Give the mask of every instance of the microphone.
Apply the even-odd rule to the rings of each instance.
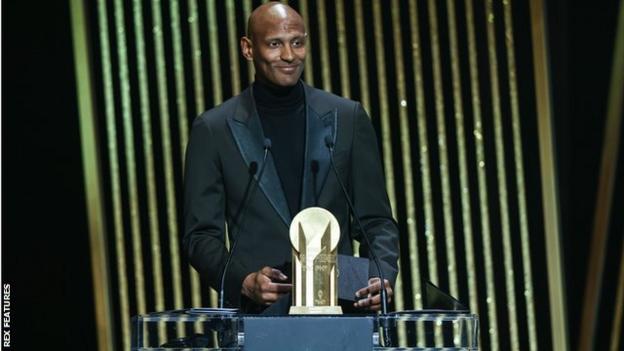
[[[358,213],[352,202],[344,184],[335,166],[333,153],[334,149],[334,142],[332,137],[329,134],[325,136],[324,140],[329,152],[330,160],[330,164],[346,200],[349,208],[355,219],[357,224],[361,230],[366,243],[367,244],[369,253],[379,273],[381,287],[380,294],[381,295],[382,313],[385,316],[388,312],[388,304],[387,291],[385,285],[385,281],[381,265],[371,243],[368,233],[362,224]],[[385,338],[384,346],[388,346],[392,343],[389,331],[387,326],[384,326],[384,340]]]
[[[313,182],[314,202],[315,206],[318,206],[318,202],[317,181],[317,177],[319,170],[319,164],[317,160],[312,160],[311,163],[311,170],[313,177]]]
[[[233,230],[236,230],[236,236],[233,231],[231,237],[233,240],[231,247],[222,272],[220,284],[219,303],[219,308],[224,309],[225,280],[229,266],[233,257],[238,241],[238,235],[242,227],[244,216],[248,201],[252,194],[252,185],[254,177],[258,169],[258,164],[254,160],[250,164],[248,169],[249,177],[243,197],[243,200],[232,222],[233,224]],[[259,183],[263,175],[265,169],[267,157],[270,149],[271,149],[271,140],[265,137],[263,146],[264,150],[264,155],[256,183]],[[254,190],[258,187],[254,187],[253,190]]]

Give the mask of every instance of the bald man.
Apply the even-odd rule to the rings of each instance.
[[[361,221],[371,238],[373,249],[380,258],[389,297],[398,271],[398,230],[390,208],[375,134],[368,117],[360,104],[308,86],[301,80],[306,54],[307,35],[303,19],[294,9],[278,2],[270,2],[255,8],[248,21],[247,35],[240,39],[241,54],[248,60],[253,62],[256,72],[255,82],[240,94],[199,116],[194,122],[186,154],[184,214],[185,227],[183,245],[191,263],[209,285],[218,290],[221,275],[228,253],[225,243],[225,223],[238,246],[229,268],[224,287],[226,303],[249,313],[258,313],[291,290],[290,278],[291,252],[289,225],[296,214],[307,207],[316,206],[326,208],[337,218],[341,228],[338,254],[353,255],[352,239],[361,240],[360,228],[353,224],[347,203],[335,175],[330,168],[330,152],[326,140],[331,140],[336,169],[347,187]],[[371,263],[369,284],[358,291],[359,300],[349,307],[361,310],[379,311],[381,302],[379,274]],[[363,246],[362,256],[368,256],[367,249]],[[254,171],[264,168],[263,173]]]

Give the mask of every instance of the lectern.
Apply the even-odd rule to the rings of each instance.
[[[283,350],[341,350],[365,351],[370,350],[478,350],[478,316],[470,313],[437,310],[405,311],[392,313],[384,316],[372,315],[304,315],[276,316],[244,315],[217,310],[205,309],[188,309],[140,315],[133,317],[132,350],[242,350],[246,351]],[[390,325],[394,345],[381,345],[380,325]]]

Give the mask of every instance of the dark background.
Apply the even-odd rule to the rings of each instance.
[[[41,1],[36,4],[26,1],[2,2],[2,212],[2,244],[3,283],[11,283],[11,324],[12,346],[18,350],[44,346],[68,349],[96,349],[96,338],[90,260],[89,236],[86,215],[69,5],[68,1]],[[562,237],[565,259],[570,345],[577,345],[603,138],[607,96],[610,80],[618,1],[572,2],[560,0],[548,2],[548,13],[558,172],[561,203]],[[624,228],[622,218],[624,193],[623,182],[618,181],[614,195],[609,252],[605,275],[605,302],[612,301],[616,283],[617,265]],[[599,305],[599,317],[610,323],[607,302]],[[598,336],[608,341],[610,330],[600,329]],[[623,152],[620,144],[619,180],[622,176]]]
[[[18,351],[46,347],[54,349],[97,350],[90,260],[89,233],[87,224],[81,153],[79,121],[77,108],[69,1],[40,1],[35,3],[27,1],[8,1],[2,3],[2,189],[2,235],[3,283],[11,283],[11,346]]]
[[[548,27],[550,39],[550,50],[556,146],[561,212],[562,242],[565,255],[568,319],[570,346],[577,348],[579,340],[580,327],[596,201],[598,180],[602,155],[609,88],[611,83],[611,75],[619,1],[593,1],[548,1]],[[610,340],[619,262],[624,234],[623,208],[624,190],[624,152],[620,141],[619,158],[611,211],[611,225],[605,261],[605,270],[598,318],[596,340],[604,340],[594,345],[598,349],[607,349]],[[624,135],[621,130],[620,140]]]

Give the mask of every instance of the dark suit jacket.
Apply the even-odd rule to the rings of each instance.
[[[314,206],[315,198],[311,167],[312,160],[317,160],[319,167],[316,182],[319,207],[327,208],[338,220],[342,231],[337,253],[353,255],[351,238],[360,239],[359,228],[351,222],[348,206],[330,166],[329,152],[325,142],[326,135],[330,135],[335,142],[334,157],[338,172],[345,183],[363,224],[371,237],[375,252],[379,256],[386,279],[394,283],[398,270],[398,229],[391,212],[375,134],[369,119],[360,104],[311,87],[304,84],[306,107],[306,143],[302,190],[302,208]],[[264,135],[252,94],[252,88],[248,88],[239,95],[202,114],[194,121],[186,154],[184,214],[185,227],[183,245],[191,264],[212,287],[218,288],[221,274],[227,255],[225,243],[225,222],[233,229],[232,218],[241,206],[249,176],[249,164],[254,161],[262,166]],[[279,267],[290,266],[292,252],[289,237],[289,226],[292,219],[272,158],[269,153],[264,173],[255,191],[251,191],[241,228],[234,240],[240,239],[225,282],[226,300],[229,305],[239,306],[241,297],[240,290],[245,276],[266,266]],[[370,276],[377,276],[377,271],[371,263]],[[366,247],[360,255],[367,256]]]

